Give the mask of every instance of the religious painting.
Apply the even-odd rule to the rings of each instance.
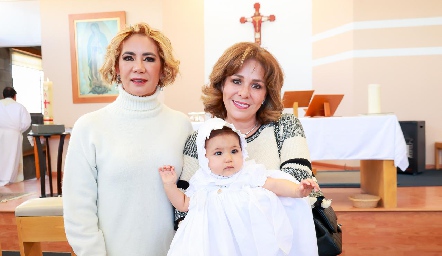
[[[104,103],[114,101],[118,94],[118,91],[115,85],[109,85],[105,84],[100,75],[99,70],[103,64],[107,46],[120,29],[123,29],[125,25],[125,11],[117,12],[92,13],[82,14],[69,14],[70,41],[72,80],[73,103]]]

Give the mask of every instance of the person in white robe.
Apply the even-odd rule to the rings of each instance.
[[[22,146],[23,138],[22,133],[28,129],[31,124],[31,118],[30,114],[22,104],[16,102],[16,95],[17,93],[13,87],[4,87],[3,94],[4,99],[0,100],[0,186],[4,186],[10,183],[23,181],[23,163]]]
[[[195,256],[213,255],[261,255],[265,256],[294,255],[310,256],[318,254],[317,242],[311,208],[308,197],[312,190],[319,191],[319,185],[312,179],[305,179],[298,183],[290,174],[275,170],[266,170],[263,165],[257,164],[253,160],[245,161],[248,156],[244,135],[231,124],[219,118],[213,118],[208,120],[200,127],[196,142],[200,167],[190,181],[190,185],[184,194],[176,185],[177,177],[173,166],[166,165],[159,168],[159,172],[163,182],[163,186],[170,201],[179,211],[188,211],[186,218],[181,222],[169,249],[168,255],[190,255]]]

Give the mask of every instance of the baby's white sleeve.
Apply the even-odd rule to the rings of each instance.
[[[259,164],[256,164],[252,166],[248,166],[246,171],[248,171],[248,177],[250,181],[250,183],[249,183],[251,187],[262,187],[266,181],[268,176],[264,166]]]

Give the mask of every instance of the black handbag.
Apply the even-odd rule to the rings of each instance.
[[[319,256],[334,256],[338,255],[342,253],[342,232],[341,225],[337,221],[337,217],[332,207],[322,208],[321,204],[324,197],[322,196],[317,198],[318,199],[315,203],[313,209],[312,207],[313,218],[315,226]]]

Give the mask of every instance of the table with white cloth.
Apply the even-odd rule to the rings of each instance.
[[[396,116],[392,114],[385,114],[383,115],[365,115],[350,117],[330,117],[308,118],[299,118],[302,124],[306,135],[310,153],[311,161],[330,160],[360,160],[360,182],[362,191],[371,194],[381,196],[379,207],[390,208],[397,207],[397,167],[405,171],[409,164],[408,160],[406,143],[400,126]]]

